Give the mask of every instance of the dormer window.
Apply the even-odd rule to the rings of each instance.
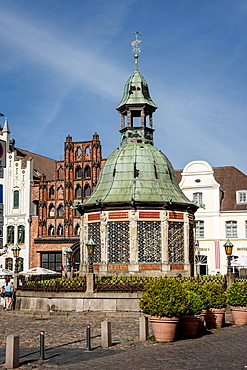
[[[193,200],[192,200],[194,204],[202,208],[205,208],[205,205],[203,203],[203,193],[199,192],[195,192],[197,193],[193,193]]]
[[[237,200],[237,204],[247,204],[247,190],[240,190],[242,191],[237,191],[236,196]]]

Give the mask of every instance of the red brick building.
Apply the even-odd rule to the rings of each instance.
[[[34,184],[32,191],[33,201],[36,215],[32,217],[30,259],[30,267],[42,266],[60,272],[65,263],[64,247],[71,247],[73,250],[73,261],[75,270],[79,268],[79,243],[81,223],[81,218],[78,210],[72,210],[71,205],[75,202],[83,202],[90,196],[96,185],[101,168],[104,162],[101,155],[101,147],[99,136],[95,133],[91,141],[72,142],[72,137],[68,134],[64,147],[64,160],[56,161],[55,165],[53,178],[46,178],[46,176],[42,176],[39,184]]]

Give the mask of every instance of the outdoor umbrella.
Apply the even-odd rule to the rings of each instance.
[[[13,274],[13,272],[7,269],[1,268],[0,269],[0,276],[14,275]]]
[[[243,267],[247,267],[247,258],[243,256],[242,257],[234,258],[236,259],[232,260],[231,265],[234,266]]]
[[[44,275],[53,274],[57,274],[57,272],[44,268],[40,267],[34,267],[36,268],[32,268],[25,271],[23,271],[19,274],[28,275]]]

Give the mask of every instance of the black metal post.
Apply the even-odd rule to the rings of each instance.
[[[231,273],[232,272],[231,269],[231,263],[232,255],[227,255],[227,273]]]
[[[15,266],[14,273],[17,274],[18,272],[18,267],[17,258],[19,257],[16,257],[15,260]]]
[[[93,273],[93,253],[88,253],[88,258],[89,266],[88,271],[89,273]]]
[[[90,325],[86,325],[86,342],[88,351],[92,350],[91,349],[91,335],[90,330],[91,332],[91,327]]]
[[[45,359],[44,352],[44,331],[41,331],[40,334],[40,359],[43,360]]]

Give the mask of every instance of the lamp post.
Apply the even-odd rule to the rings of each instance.
[[[96,244],[92,239],[92,238],[86,243],[88,250],[88,266],[89,264],[88,271],[89,273],[93,273],[93,257],[94,251]]]
[[[68,260],[68,272],[71,272],[71,263],[73,252],[72,248],[71,247],[67,247],[66,249],[66,253]]]
[[[11,250],[13,251],[13,255],[15,259],[15,266],[14,273],[17,274],[18,272],[18,268],[17,259],[19,256],[21,248],[20,249],[19,245],[16,244]]]
[[[233,256],[232,257],[232,253],[233,245],[229,239],[228,239],[226,243],[224,244],[225,250],[227,257],[227,273],[231,273],[231,260]]]

